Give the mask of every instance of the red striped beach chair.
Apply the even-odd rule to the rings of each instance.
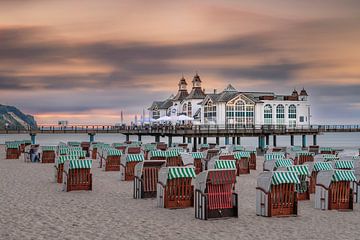
[[[19,158],[21,154],[20,148],[20,144],[18,143],[13,143],[10,142],[6,143],[6,159],[19,159]]]
[[[234,157],[236,160],[236,166],[237,172],[236,174],[237,176],[245,174],[250,174],[250,162],[249,164],[250,158],[250,152],[244,151],[237,151],[235,152],[234,153]]]
[[[44,163],[55,163],[56,151],[56,146],[42,146],[41,149],[41,162]]]
[[[302,151],[298,151],[300,152],[296,152],[295,155],[294,164],[297,165],[301,165],[307,162],[313,162],[314,160],[314,153],[310,152]]]
[[[213,218],[234,217],[238,217],[238,195],[234,192],[236,179],[236,163],[232,160],[217,160],[214,166],[216,168],[201,172],[195,179],[195,217],[198,219],[207,220]]]
[[[104,152],[105,164],[105,171],[120,171],[120,161],[122,153],[121,150],[120,150],[113,148],[109,148]]]

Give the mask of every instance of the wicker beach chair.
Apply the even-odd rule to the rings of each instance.
[[[298,213],[298,205],[297,194],[295,190],[295,185],[300,183],[297,173],[293,172],[285,171],[280,171],[276,172],[261,172],[257,179],[256,198],[256,214],[260,216],[265,216],[269,217],[276,216],[296,216]]]
[[[180,154],[182,152],[184,152],[185,151],[181,148],[169,148],[166,152],[167,156],[166,160],[167,162],[167,166],[183,166],[183,163]]]
[[[70,192],[68,191],[81,190],[92,190],[92,172],[91,174],[92,160],[90,159],[83,159],[79,160],[69,160],[65,161],[64,165],[63,178],[63,191]]]
[[[276,160],[269,160],[264,162],[264,166],[263,167],[264,171],[282,171],[287,169],[287,167],[295,165],[292,163],[294,163],[292,159],[278,159]]]
[[[91,152],[89,152],[90,148],[90,142],[81,142],[80,147],[81,145],[82,150],[86,152],[86,157],[90,157],[89,153]]]
[[[352,183],[356,181],[356,178],[353,170],[330,170],[328,171],[320,171],[317,175],[315,195],[315,208],[323,210],[353,210],[353,204],[354,198],[353,189],[351,189]]]
[[[333,164],[330,162],[316,162],[312,163],[309,163],[309,170],[311,174],[310,178],[310,182],[309,189],[310,194],[315,193],[316,183],[317,175],[319,171],[324,171],[333,170]]]
[[[206,220],[213,218],[232,217],[238,217],[238,195],[234,192],[236,179],[236,162],[232,160],[217,160],[214,165],[214,169],[210,169],[202,172],[195,178],[195,199],[194,203],[195,207],[195,217],[199,219]]]
[[[314,160],[314,156],[315,154],[311,152],[303,151],[299,151],[295,153],[294,164],[296,165],[300,165],[307,162],[313,162]]]
[[[192,182],[196,175],[193,167],[162,167],[159,172],[159,177],[157,185],[157,203],[158,207],[167,208],[183,208],[192,207],[194,203],[194,192]]]
[[[56,151],[56,146],[42,146],[41,149],[41,162],[44,163],[55,163]]]
[[[122,151],[114,148],[107,148],[105,152],[104,152],[105,166],[105,171],[120,171],[120,161],[122,153]]]
[[[191,153],[193,160],[193,164],[195,168],[195,172],[197,176],[202,170],[203,172],[203,166],[204,156],[205,156],[204,152],[193,152]]]
[[[245,174],[250,174],[250,152],[244,151],[238,151],[234,152],[234,157],[236,160],[236,168],[237,170],[236,174],[237,176]]]
[[[208,144],[200,144],[198,148],[198,151],[202,152],[207,150],[210,149],[210,145]]]
[[[166,160],[167,158],[167,153],[166,151],[162,151],[157,149],[153,150],[151,150],[148,154],[148,159],[151,160]]]
[[[336,152],[333,148],[329,147],[320,147],[319,150],[319,154],[330,154],[335,155],[336,153]]]
[[[288,166],[287,169],[289,171],[296,172],[299,178],[300,182],[300,183],[295,185],[297,196],[298,201],[306,200],[310,200],[309,181],[310,174],[309,167],[308,165],[294,165],[292,166]]]
[[[137,163],[135,167],[135,173],[133,189],[134,194],[133,195],[134,199],[149,198],[156,198],[157,189],[158,175],[159,169],[166,166],[166,160],[147,160],[142,162]]]
[[[75,155],[59,155],[61,156],[57,156],[55,162],[54,166],[55,172],[54,176],[55,178],[55,182],[59,183],[63,183],[63,177],[64,165],[65,161],[75,160],[79,160],[79,157]]]
[[[20,148],[20,144],[15,142],[7,142],[6,145],[6,159],[19,159],[19,158],[21,154]]]
[[[135,174],[134,176],[135,171],[135,167],[139,162],[143,162],[144,160],[144,155],[142,154],[125,154],[121,156],[120,169],[120,179],[123,181],[130,181],[134,180]]]

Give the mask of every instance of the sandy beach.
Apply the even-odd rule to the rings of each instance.
[[[98,162],[93,163],[93,191],[62,192],[61,185],[54,182],[54,169],[53,164],[24,163],[23,158],[19,160],[5,160],[5,148],[0,146],[0,239],[350,239],[359,239],[358,233],[360,214],[359,204],[355,204],[353,212],[323,211],[314,209],[313,195],[310,201],[299,202],[299,217],[270,218],[255,216],[255,196],[256,178],[260,170],[252,171],[250,175],[241,176],[237,178],[236,190],[239,195],[239,218],[204,221],[195,219],[193,208],[175,210],[161,209],[156,207],[155,199],[139,200],[133,199],[132,182],[123,182],[119,180],[119,172],[105,172],[98,168]],[[262,167],[262,160],[259,156],[257,164]]]

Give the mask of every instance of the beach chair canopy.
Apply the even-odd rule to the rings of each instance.
[[[237,159],[246,158],[250,158],[250,152],[244,151],[238,151],[234,153],[234,158]]]
[[[302,151],[298,151],[300,152],[296,152],[295,156],[297,157],[304,156],[312,156],[316,155],[312,152]]]
[[[111,145],[113,148],[125,146],[127,145],[124,143],[112,143]]]
[[[311,175],[309,170],[309,166],[307,165],[292,165],[294,166],[289,166],[288,165],[287,170],[291,172],[295,172],[300,176],[309,176]]]
[[[328,162],[315,162],[313,166],[313,171],[317,171],[316,172],[320,171],[324,171],[333,170],[333,166],[332,163]]]
[[[68,173],[70,169],[91,169],[92,165],[92,160],[90,159],[81,159],[79,160],[69,160],[65,161],[64,166],[64,171]]]
[[[69,141],[68,144],[68,146],[73,147],[80,147],[81,145],[81,143],[77,141]]]
[[[344,181],[348,181],[353,182],[351,181],[356,181],[356,177],[354,173],[354,170],[330,170],[326,171],[322,171],[318,172],[317,177],[316,183],[325,187],[325,188],[329,188],[330,184],[333,182]]]
[[[293,161],[290,159],[279,159],[275,161],[275,167],[277,168],[288,167],[293,165]]]
[[[70,160],[79,160],[79,156],[73,155],[61,155],[57,157],[55,163],[56,166],[60,165],[58,164],[63,164],[65,161]]]
[[[208,148],[211,146],[208,144],[201,144],[200,143],[199,148]]]
[[[236,152],[240,151],[244,152],[242,151],[245,151],[245,147],[238,145],[233,145],[233,147],[232,151]]]
[[[147,152],[149,151],[156,150],[156,144],[153,144],[149,143],[151,144],[146,144],[142,146],[143,150]]]
[[[330,161],[339,160],[339,157],[333,154],[322,154],[322,159],[323,157],[324,161]]]
[[[156,150],[151,150],[149,154],[150,159],[152,157],[167,157],[167,153],[166,151]]]
[[[281,152],[274,152],[272,153],[267,153],[264,155],[265,161],[273,160],[284,159],[285,159],[285,153]]]
[[[355,160],[360,160],[360,156],[353,156],[352,159]]]
[[[109,156],[120,156],[122,155],[122,151],[114,148],[109,148],[104,152],[104,156],[105,158]]]
[[[191,154],[194,159],[203,159],[205,156],[204,152],[192,152]]]
[[[333,151],[334,149],[330,147],[320,147],[319,150],[320,152],[324,151],[329,152]]]
[[[144,157],[144,155],[142,154],[127,154],[126,157],[126,161],[129,162],[141,162],[145,160]]]
[[[215,160],[214,169],[236,169],[236,161],[234,160]]]
[[[166,157],[176,157],[180,156],[180,153],[184,151],[180,151],[179,149],[169,149],[171,150],[167,150],[166,153]]]
[[[302,151],[302,147],[300,146],[293,146],[289,149],[293,152],[301,152]]]
[[[15,149],[19,148],[20,144],[18,143],[6,143],[6,148],[9,149]]]
[[[257,179],[257,187],[261,188],[263,190],[267,193],[271,190],[271,185],[277,185],[286,183],[295,184],[299,184],[300,182],[298,175],[294,172],[284,171],[280,171],[274,172],[270,171],[268,172],[264,172],[260,173]]]
[[[138,162],[140,163],[136,164],[134,171],[135,171],[134,174],[136,177],[141,178],[142,176],[142,172],[144,167],[156,167],[160,168],[161,167],[165,167],[166,165],[166,161],[164,160],[145,160],[147,161]]]
[[[353,169],[354,167],[354,161],[348,160],[338,160],[336,161],[335,162],[335,169]]]
[[[212,170],[207,170],[202,172],[198,174],[194,182],[194,186],[196,190],[200,190],[203,193],[205,193],[207,183],[210,183],[215,185],[222,184],[234,184],[236,181],[236,170],[234,169],[210,169]],[[211,173],[211,172],[216,174],[208,174]],[[208,177],[212,175],[212,178]]]
[[[195,172],[194,167],[164,167],[159,170],[159,176],[158,178],[159,182],[165,185],[167,184],[167,180],[170,180],[178,178],[195,178],[196,176]]]
[[[55,146],[41,146],[42,151],[56,151],[57,147]]]
[[[85,158],[86,156],[86,152],[81,150],[70,150],[66,152],[66,155],[71,155],[78,156],[80,158]]]

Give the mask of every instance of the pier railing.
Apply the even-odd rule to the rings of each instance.
[[[0,128],[0,134],[29,133],[49,133],[47,134],[56,133],[108,133],[137,134],[145,135],[158,134],[172,134],[176,135],[199,134],[226,134],[224,133],[235,134],[289,134],[312,133],[314,134],[326,132],[360,132],[360,125],[302,125],[298,126],[278,125],[232,125],[164,125],[142,126],[134,126],[96,125],[90,125],[81,124],[77,125],[62,126],[56,125],[40,125],[35,128],[28,127],[28,128],[13,127],[4,128]]]

